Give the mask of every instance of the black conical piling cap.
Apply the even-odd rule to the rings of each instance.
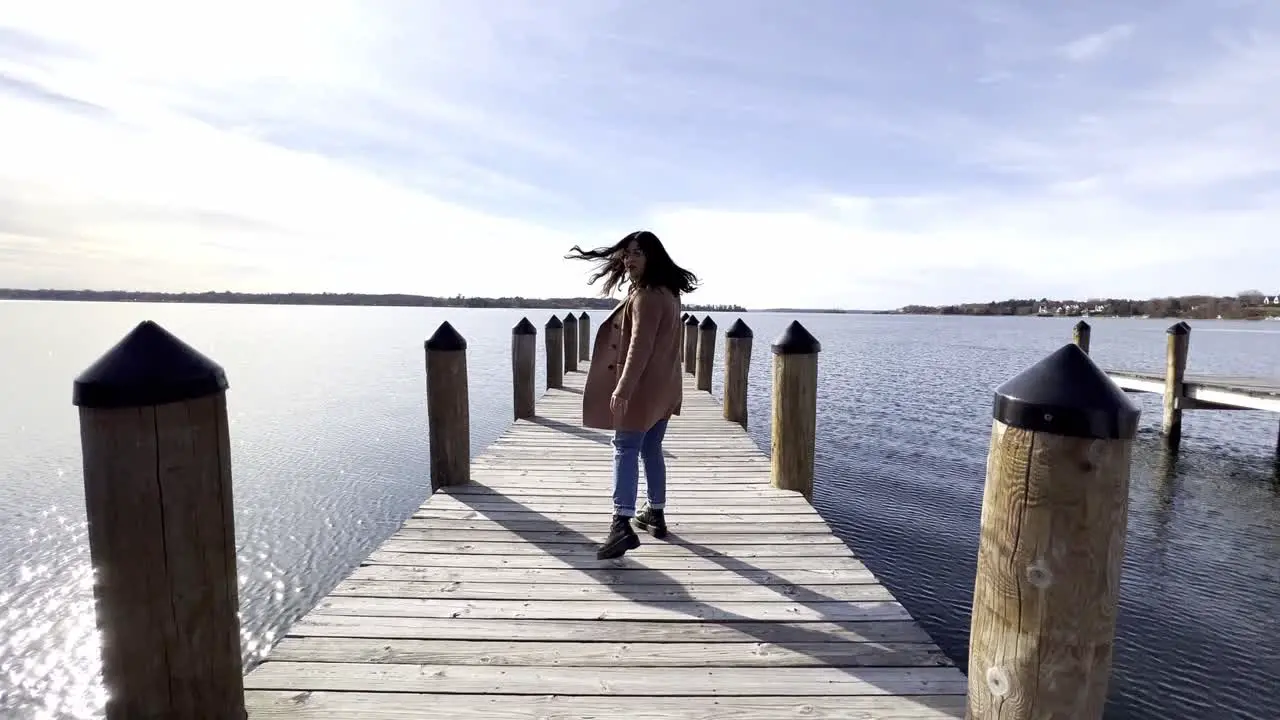
[[[696,326],[699,324],[697,319],[694,315],[690,314],[685,321],[685,326]]]
[[[683,323],[687,320],[689,316],[689,312],[682,312],[681,318],[681,322]]]
[[[563,320],[563,325],[572,325],[576,326],[578,322],[576,316],[572,313],[568,313]]]
[[[521,321],[514,326],[512,332],[513,335],[536,335],[537,333],[535,326],[525,317],[521,319]]]
[[[1187,335],[1190,331],[1190,325],[1184,321],[1179,321],[1166,330],[1169,335]]]
[[[582,320],[589,320],[590,317],[587,312],[584,311],[580,314],[579,319]]]
[[[548,329],[559,329],[563,327],[563,323],[557,316],[553,315],[547,322],[545,326]]]
[[[1090,325],[1086,321],[1080,320],[1075,324],[1074,328],[1077,330],[1090,330]]]
[[[1064,346],[996,388],[993,411],[994,420],[1016,428],[1065,436],[1104,439],[1132,439],[1136,433],[1140,411],[1117,385],[1075,343]]]
[[[79,375],[73,382],[73,404],[79,407],[97,409],[143,407],[192,400],[213,395],[228,389],[229,385],[223,368],[151,320],[141,323]]]
[[[729,328],[726,332],[726,337],[734,339],[753,338],[753,332],[739,317]]]
[[[425,349],[432,351],[459,351],[466,350],[467,344],[465,340],[448,321],[444,321],[436,331],[425,343]]]
[[[797,321],[792,321],[771,346],[772,352],[777,355],[818,354],[821,350],[820,342],[812,335]]]
[[[700,329],[705,330],[715,330],[717,327],[717,325],[712,318],[708,315],[703,319],[699,325]]]

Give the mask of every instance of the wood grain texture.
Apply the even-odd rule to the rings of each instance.
[[[698,338],[698,327],[695,325],[684,325],[684,349],[683,353],[684,369],[686,374],[693,375],[696,371],[696,365]]]
[[[426,375],[429,442],[430,478],[432,489],[468,483],[470,479],[470,459],[471,455],[468,382],[466,354],[465,350],[426,350]]]
[[[1188,357],[1190,333],[1167,333],[1165,380],[1162,406],[1162,434],[1165,444],[1172,448],[1177,448],[1181,441],[1182,411],[1179,402],[1184,396],[1184,378]]]
[[[695,386],[698,391],[710,392],[712,388],[712,376],[714,371],[717,328],[714,324],[710,327],[698,327],[697,356],[695,370]]]
[[[652,718],[959,718],[963,712],[966,681],[906,611],[800,494],[770,486],[771,462],[706,392],[696,392],[696,377],[686,377],[683,412],[670,424],[664,449],[669,473],[668,538],[660,542],[643,533],[641,547],[616,560],[596,561],[594,551],[607,533],[611,514],[612,435],[580,426],[582,373],[572,373],[537,401],[537,417],[517,421],[496,443],[472,459],[472,483],[439,489],[388,540],[289,631],[266,660],[245,677],[253,718],[412,717],[559,719],[601,717]]]
[[[532,418],[536,411],[536,366],[537,336],[532,334],[512,334],[513,414],[515,420]]]
[[[771,473],[771,482],[774,487],[799,492],[807,501],[812,499],[816,434],[817,355],[794,354],[790,355],[774,355]]]
[[[564,372],[577,372],[579,364],[578,351],[579,347],[578,326],[575,316],[571,313],[563,319],[563,338]]]
[[[105,708],[108,720],[139,717],[244,718],[230,447],[225,393],[194,400],[144,408],[80,409],[86,504],[91,559],[97,578],[94,588],[102,646],[104,684],[112,691]]]
[[[1127,513],[1130,441],[1071,438],[1010,428],[997,421],[993,426],[981,518],[981,530],[971,625],[968,718],[1018,720],[1061,718],[1092,720],[1102,717],[1111,666]]]
[[[564,376],[565,372],[564,359],[564,333],[562,327],[544,327],[544,338],[546,370],[546,388],[551,389],[564,388]]]
[[[591,319],[589,315],[584,313],[579,316],[578,331],[578,360],[585,366],[589,365],[591,347],[594,340],[592,330]]]
[[[725,365],[723,411],[723,418],[746,429],[748,425],[748,395],[751,354],[753,338],[749,337],[742,338],[725,338]]]

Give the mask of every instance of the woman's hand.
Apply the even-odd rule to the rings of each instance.
[[[628,404],[628,399],[621,397],[615,393],[616,394],[611,395],[610,404],[611,410],[615,416],[625,414]]]

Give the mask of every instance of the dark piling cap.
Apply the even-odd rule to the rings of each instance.
[[[1166,330],[1169,335],[1187,335],[1190,331],[1190,325],[1184,321],[1179,321]]]
[[[589,316],[587,312],[584,311],[580,314],[579,319],[582,320],[589,320]]]
[[[563,321],[564,325],[576,325],[578,321],[576,316],[570,312],[565,317]]]
[[[681,319],[682,324],[688,318],[689,314],[688,312],[682,312]]]
[[[713,319],[708,315],[701,322],[699,326],[701,330],[713,330],[717,328],[717,326]]]
[[[229,385],[223,368],[151,320],[141,323],[79,375],[73,382],[73,405],[85,408],[102,409],[144,407],[197,399],[226,391]]]
[[[1090,330],[1090,325],[1085,321],[1080,319],[1073,327],[1077,330]]]
[[[514,326],[512,332],[513,335],[536,335],[537,333],[536,329],[528,319],[525,316],[521,321]]]
[[[562,322],[557,316],[553,315],[547,322],[545,326],[548,329],[560,329],[564,326]]]
[[[1073,342],[1064,346],[1001,385],[995,391],[993,418],[1011,427],[1065,436],[1102,439],[1132,439],[1136,434],[1140,410],[1112,380]]]
[[[425,343],[425,349],[432,351],[461,351],[466,350],[467,344],[465,340],[448,321],[444,321],[437,330]]]
[[[729,328],[726,332],[726,337],[735,339],[748,338],[752,338],[753,334],[752,330],[739,317]]]
[[[792,321],[771,346],[773,354],[781,355],[818,354],[821,350],[820,342],[813,336],[797,321]]]
[[[685,321],[685,326],[696,326],[699,324],[697,319],[693,314],[689,314]]]

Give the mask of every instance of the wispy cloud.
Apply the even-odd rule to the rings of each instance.
[[[1134,30],[1133,26],[1128,24],[1118,24],[1097,32],[1080,37],[1067,43],[1061,47],[1062,54],[1067,58],[1075,62],[1085,62],[1100,58],[1132,35]]]
[[[139,0],[102,4],[48,0],[7,9],[0,35],[0,285],[362,291],[540,295],[579,293],[583,270],[560,259],[568,245],[610,241],[636,226],[652,227],[706,282],[704,300],[875,307],[1016,295],[1226,292],[1274,281],[1280,269],[1272,233],[1280,218],[1280,142],[1271,130],[1280,119],[1280,14],[1268,4],[1204,0],[1116,5],[1098,0],[1052,9],[986,0],[965,5],[747,1],[472,4],[432,0],[179,4]]]

